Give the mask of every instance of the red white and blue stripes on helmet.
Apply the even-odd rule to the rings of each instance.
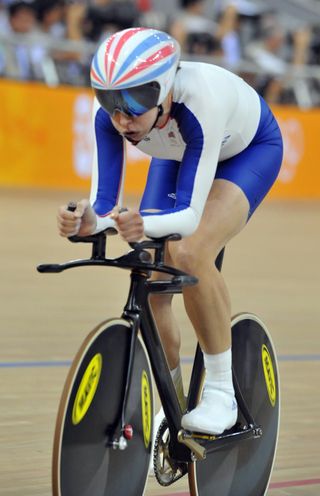
[[[180,56],[180,47],[176,40],[166,33],[154,29],[142,28],[131,28],[113,34],[100,44],[93,58],[91,68],[91,83],[94,89],[110,91],[127,89],[141,86],[147,83],[155,82],[159,84],[160,90],[157,104],[161,104],[172,87]]]

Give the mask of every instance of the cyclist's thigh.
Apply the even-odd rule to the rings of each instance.
[[[239,186],[249,201],[250,207],[248,219],[250,217],[266,195],[274,183],[278,175],[282,161],[283,155],[283,144],[280,129],[271,111],[262,98],[261,101],[261,116],[259,125],[254,138],[247,148],[237,155],[219,163],[216,173],[215,179],[222,179],[230,181]]]
[[[140,206],[140,210],[160,210],[173,208],[175,204],[176,183],[179,170],[180,162],[172,160],[152,158],[149,169],[147,181]],[[153,280],[160,279],[170,279],[171,275],[155,272],[153,272],[151,277]],[[172,299],[172,295],[161,295],[161,299],[165,302]],[[151,295],[151,301],[153,302],[158,299],[156,295]],[[168,258],[166,263],[169,263]]]
[[[219,179],[214,181],[207,199],[200,223],[197,229],[192,235],[185,238],[179,242],[170,244],[169,249],[173,260],[177,262],[177,255],[180,260],[188,260],[188,265],[192,264],[192,259],[196,263],[200,260],[204,263],[212,264],[219,252],[231,238],[237,234],[246,225],[249,209],[249,203],[243,191],[236,185],[229,181]],[[192,266],[188,269],[192,271]]]
[[[176,182],[180,163],[177,161],[153,158],[150,164],[147,181],[141,202],[140,207],[141,210],[155,209],[160,210],[173,208],[175,204]]]

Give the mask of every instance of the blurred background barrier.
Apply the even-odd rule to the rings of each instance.
[[[67,87],[51,88],[39,83],[24,83],[5,81],[0,81],[1,116],[0,123],[0,186],[18,186],[64,188],[89,188],[93,153],[93,129],[91,121],[91,114],[93,99],[91,90]],[[128,162],[126,178],[128,192],[135,193],[141,191],[148,164],[148,157],[132,146],[128,150]]]
[[[9,186],[89,189],[93,147],[93,137],[91,120],[92,94],[89,88],[89,70],[92,56],[98,43],[117,30],[135,26],[143,26],[166,30],[178,40],[182,48],[182,59],[203,61],[223,66],[244,78],[259,92],[274,109],[282,128],[285,146],[285,156],[280,176],[270,195],[277,198],[320,198],[320,171],[317,163],[320,143],[317,133],[320,111],[320,4],[317,0],[186,0],[0,0],[0,186]],[[128,144],[127,155],[126,189],[128,193],[140,193],[145,180],[149,159],[136,148]]]
[[[91,119],[92,94],[89,89],[60,86],[53,89],[40,83],[31,82],[25,83],[2,80],[0,84],[1,113],[0,126],[0,186],[7,186],[70,188],[84,188],[89,190],[93,148],[93,135]],[[302,110],[295,106],[273,106],[283,132],[285,153],[283,164],[278,180],[269,197],[302,199],[307,198],[320,199],[320,171],[318,160],[320,153],[320,142],[318,134],[318,125],[320,118],[320,108]],[[141,192],[145,181],[149,158],[132,145],[127,146],[126,192],[135,194]]]

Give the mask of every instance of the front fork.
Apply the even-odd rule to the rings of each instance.
[[[139,329],[142,327],[141,322],[142,308],[144,308],[144,302],[143,298],[147,299],[147,292],[145,284],[149,274],[142,272],[133,270],[131,274],[131,279],[128,297],[126,304],[123,311],[122,318],[130,323],[131,334],[130,345],[127,364],[127,368],[124,372],[124,389],[122,403],[121,413],[115,429],[107,445],[120,450],[126,449],[133,435],[133,427],[126,422],[127,415],[126,414],[129,394],[134,363],[135,355],[136,342]]]
[[[112,435],[109,440],[108,445],[114,449],[125,450],[128,446],[128,442],[133,438],[133,429],[131,425],[126,422],[126,413],[133,369],[137,336],[140,318],[138,314],[131,314],[130,317],[124,312],[122,316],[123,319],[129,321],[131,334],[129,352],[126,370],[124,372],[124,388],[121,412],[119,420],[116,424],[116,427]]]
[[[128,298],[123,313],[122,318],[130,322],[130,326],[132,331],[129,355],[125,381],[121,415],[112,439],[109,444],[116,449],[126,449],[129,440],[127,435],[128,427],[126,420],[126,412],[133,368],[137,335],[139,329],[140,329],[148,354],[160,399],[163,405],[166,417],[170,428],[171,438],[170,447],[174,453],[176,458],[182,461],[191,461],[190,451],[182,444],[177,440],[178,433],[181,428],[181,418],[182,414],[167,362],[149,304],[148,299],[150,288],[148,281],[148,274],[137,271],[131,272],[131,280]]]

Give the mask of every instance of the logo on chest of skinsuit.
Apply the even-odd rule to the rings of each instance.
[[[179,131],[175,122],[171,120],[169,123],[167,133],[167,137],[170,144],[170,146],[172,146],[176,147],[184,145],[184,143]]]
[[[226,136],[225,136],[222,141],[221,145],[222,147],[227,143],[231,136],[230,134]]]

